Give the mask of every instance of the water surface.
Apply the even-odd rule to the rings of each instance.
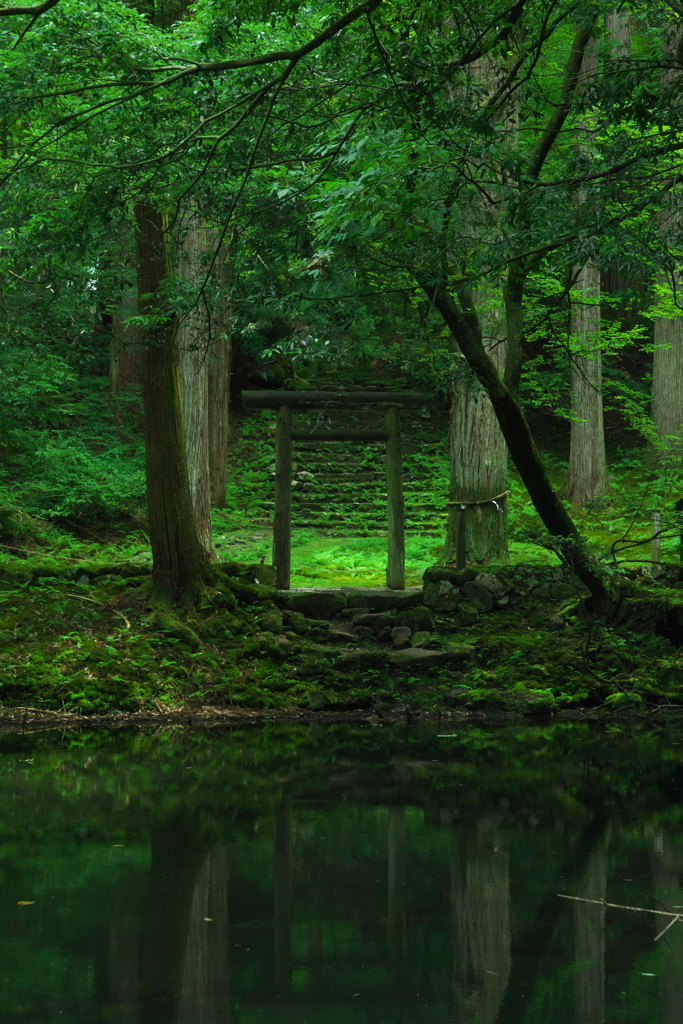
[[[192,734],[170,728],[152,733],[10,736],[0,740],[0,1018],[4,1024],[337,1024],[612,1024],[679,1024],[683,1016],[683,922],[655,941],[669,918],[562,899],[559,893],[658,910],[683,906],[682,734],[639,726],[560,725],[544,728],[282,726],[275,724]]]

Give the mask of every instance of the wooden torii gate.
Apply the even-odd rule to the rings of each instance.
[[[400,428],[400,409],[407,406],[418,407],[427,404],[428,398],[423,394],[408,392],[242,391],[244,406],[249,409],[276,409],[275,460],[275,504],[273,534],[273,561],[276,571],[276,584],[279,589],[290,589],[291,575],[292,440],[323,441],[382,441],[386,444],[388,546],[387,586],[392,589],[405,589],[404,509]],[[312,409],[351,408],[361,406],[373,406],[385,410],[385,429],[330,429],[292,430],[292,410]]]

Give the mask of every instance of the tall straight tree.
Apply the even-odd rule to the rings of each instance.
[[[190,489],[182,411],[177,318],[166,306],[164,291],[173,273],[170,239],[166,218],[156,205],[140,202],[134,206],[137,234],[139,311],[148,318],[141,361],[146,450],[146,472],[150,539],[154,558],[152,603],[171,604],[177,599],[189,597],[203,581],[207,557],[198,533]]]
[[[452,384],[449,436],[450,478],[446,552],[446,561],[453,561],[456,555],[458,505],[465,505],[466,548],[468,559],[477,564],[508,563],[506,498],[508,463],[507,448],[490,399],[471,374],[455,373]],[[490,102],[505,74],[506,67],[488,57],[473,63],[469,70],[472,104],[478,105],[498,129],[515,139],[517,130],[517,93],[502,106]],[[504,373],[507,350],[507,336],[502,283],[486,279],[474,291],[475,306],[479,312],[484,347],[499,372]],[[489,192],[483,190],[480,202],[472,207],[472,234],[489,235],[496,232],[496,205]]]
[[[453,377],[450,411],[449,442],[450,478],[446,554],[446,561],[455,561],[457,541],[457,506],[465,503],[466,547],[468,559],[477,565],[490,562],[505,563],[509,560],[507,537],[506,498],[508,461],[506,444],[489,397],[470,373],[460,373]],[[475,301],[482,324],[482,343],[497,369],[502,375],[505,367],[506,339],[502,296],[499,289],[483,285],[475,291]]]
[[[590,258],[574,270],[574,297],[571,303],[571,319],[570,332],[574,343],[570,345],[571,363],[571,428],[569,470],[565,490],[566,495],[574,506],[578,507],[609,491],[605,445],[603,403],[601,333],[601,274],[596,259]],[[619,72],[619,63],[630,55],[630,16],[627,8],[618,8],[605,14],[605,40],[609,50],[603,63],[602,74],[613,75]],[[600,72],[597,38],[588,47],[582,66],[579,91],[590,89]],[[583,137],[579,147],[587,165],[591,159],[592,135],[590,123],[579,127]],[[583,214],[587,198],[584,190],[579,190],[576,203],[579,219]]]
[[[219,508],[225,507],[228,476],[228,448],[231,437],[230,418],[230,391],[232,364],[233,267],[234,237],[227,242],[217,241],[218,249],[216,263],[216,285],[218,293],[210,328],[209,377],[209,473],[211,500]]]
[[[571,384],[571,425],[569,467],[565,491],[566,496],[574,506],[580,507],[609,490],[606,461],[602,385],[602,356],[600,346],[600,269],[593,254],[589,254],[587,260],[573,271],[573,296],[571,302],[570,332]],[[585,90],[595,83],[599,70],[598,39],[592,39],[585,51],[579,79],[579,90]],[[589,124],[585,123],[579,127],[582,139],[578,147],[589,163],[593,131]],[[580,189],[576,201],[578,218],[582,218],[587,200],[585,192]]]
[[[190,202],[180,219],[178,275],[192,304],[178,324],[178,344],[182,402],[183,429],[190,489],[196,527],[202,549],[208,560],[215,557],[212,535],[210,507],[211,503],[209,459],[209,401],[210,311],[206,293],[201,287],[213,251],[214,235],[205,223],[197,203]]]
[[[652,372],[652,418],[664,451],[678,445],[683,435],[683,274],[673,263],[668,273],[661,271],[657,273],[657,283],[664,294],[672,294],[673,304],[668,316],[654,316],[654,346]],[[668,191],[658,214],[658,221],[663,243],[675,250],[680,248],[681,229],[683,225],[683,182],[679,181]],[[663,94],[671,94],[681,78],[681,72],[674,67],[665,67],[661,81]],[[663,53],[665,61],[670,65],[681,36],[680,32],[664,38]]]

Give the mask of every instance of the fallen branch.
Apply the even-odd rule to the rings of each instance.
[[[612,908],[648,913],[670,917],[671,919],[664,929],[655,936],[655,941],[659,940],[677,921],[683,921],[683,913],[624,905],[608,902],[603,899],[596,900],[563,894],[557,894],[558,897]]]

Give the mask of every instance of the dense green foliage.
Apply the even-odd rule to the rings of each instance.
[[[679,220],[663,225],[663,209],[677,209],[681,118],[679,10],[670,4],[631,5],[630,52],[619,52],[611,33],[612,4],[532,0],[513,6],[369,3],[352,10],[339,3],[232,6],[205,0],[191,6],[60,0],[31,20],[0,10],[0,284],[0,540],[3,560],[15,573],[28,558],[59,578],[65,563],[111,563],[148,555],[151,528],[146,520],[143,414],[154,386],[138,366],[128,370],[143,383],[108,390],[105,373],[116,361],[167,347],[202,310],[204,335],[188,343],[212,361],[218,308],[231,307],[234,386],[393,386],[424,390],[426,423],[406,431],[405,471],[417,483],[408,498],[408,583],[441,557],[449,478],[445,405],[459,381],[481,395],[481,371],[472,355],[494,310],[507,303],[508,384],[528,412],[555,487],[566,475],[572,365],[590,349],[572,327],[577,269],[589,263],[602,274],[600,333],[612,492],[573,513],[596,558],[594,572],[613,586],[626,562],[649,561],[650,512],[662,510],[666,561],[679,561],[680,439],[659,436],[650,414],[654,321],[678,322]],[[362,481],[376,469],[377,449],[360,445],[353,452],[362,496],[330,491],[316,512],[320,532],[301,532],[294,541],[295,584],[383,583],[382,496]],[[219,557],[268,562],[273,447],[267,417],[242,418],[236,395],[226,507],[213,510],[213,532]],[[556,563],[565,554],[533,511],[522,470],[510,472],[508,507],[512,561]],[[137,297],[135,242],[146,238],[143,209],[157,214],[169,273]],[[65,705],[100,711],[120,699],[73,686]],[[212,242],[200,256],[190,252],[188,216],[199,211]],[[200,618],[212,576],[203,567],[188,600]],[[154,699],[133,673],[124,683],[126,707]],[[42,652],[47,678],[63,701],[62,678]],[[583,53],[596,57],[593,76],[578,80]],[[152,466],[147,448],[147,480],[164,479],[164,466]],[[176,554],[192,547],[180,530],[172,536]],[[181,684],[182,698],[211,688]],[[179,266],[192,258],[200,266],[184,277]],[[168,445],[167,469],[179,462]],[[144,619],[144,586],[136,608]]]

